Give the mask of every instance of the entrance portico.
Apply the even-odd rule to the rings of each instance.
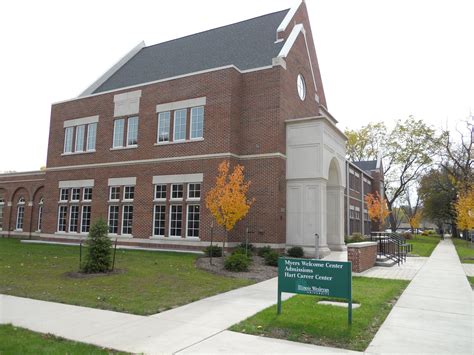
[[[345,136],[336,126],[336,122],[330,115],[324,115],[286,121],[287,175],[287,206],[286,215],[287,219],[286,242],[287,246],[302,246],[308,254],[315,254],[315,234],[319,234],[319,251],[320,257],[326,255],[331,251],[346,249],[344,241],[344,208],[345,168]]]

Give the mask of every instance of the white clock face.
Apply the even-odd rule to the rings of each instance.
[[[302,75],[303,74],[299,74],[297,78],[297,88],[298,94],[300,98],[303,101],[305,99],[306,93],[306,86],[304,78]]]

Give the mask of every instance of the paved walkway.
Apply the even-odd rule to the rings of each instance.
[[[405,354],[409,353],[420,354],[432,353],[441,354],[473,354],[473,322],[473,292],[469,284],[454,247],[450,238],[440,242],[433,252],[430,258],[417,274],[404,292],[392,310],[366,351],[366,353],[375,354],[400,353]]]
[[[462,266],[467,276],[474,276],[474,264],[463,263]]]

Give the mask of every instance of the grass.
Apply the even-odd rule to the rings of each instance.
[[[78,271],[79,248],[74,246],[64,246],[20,243],[20,240],[0,238],[0,293],[43,300],[144,315],[153,314],[206,297],[251,284],[253,281],[216,275],[196,268],[194,263],[198,255],[180,253],[124,250],[117,250],[116,268],[123,269],[121,273],[83,278],[72,278],[66,273]]]
[[[470,283],[472,288],[474,288],[474,276],[467,276],[468,279]]]
[[[126,353],[105,349],[91,345],[67,340],[48,334],[43,334],[34,332],[21,328],[15,327],[11,325],[0,325],[0,354],[5,355],[15,355],[19,354],[26,355],[46,354],[50,355],[61,354],[90,354],[94,355],[105,354],[126,354]]]
[[[461,263],[474,263],[474,243],[471,244],[470,242],[462,239],[456,238],[452,238],[452,240],[454,244],[459,257]]]
[[[408,281],[357,277],[353,277],[353,302],[362,304],[360,308],[353,310],[353,322],[351,327],[347,323],[347,309],[340,307],[324,305],[318,305],[317,301],[328,298],[313,296],[297,295],[282,303],[282,315],[277,315],[276,305],[266,309],[230,328],[231,330],[239,332],[289,340],[361,351],[365,350],[391,309],[394,302],[409,283]]]
[[[429,257],[434,249],[440,241],[440,235],[430,235],[426,236],[420,235],[413,235],[413,239],[407,241],[408,243],[413,245],[413,249],[411,254],[415,254],[424,257]]]

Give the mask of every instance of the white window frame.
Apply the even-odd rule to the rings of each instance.
[[[121,235],[124,235],[129,236],[133,235],[133,216],[134,212],[133,209],[133,205],[130,204],[126,204],[122,206],[122,216],[121,231]],[[132,209],[132,216],[130,230],[131,228],[131,233],[125,233],[124,231],[125,223],[124,225],[125,219],[124,221],[125,212],[125,208],[127,207],[131,207]]]
[[[81,188],[71,188],[71,192],[70,190],[71,196],[71,202],[79,202],[81,198]],[[77,190],[79,190],[78,197],[77,199],[74,198],[74,194],[75,190],[77,193]]]
[[[168,232],[169,238],[182,238],[183,230],[183,223],[182,219],[183,215],[183,207],[185,207],[181,204],[170,204],[169,217],[169,225]],[[181,207],[181,234],[179,235],[173,235],[171,234],[172,224],[172,220],[173,212],[172,214],[173,207]]]
[[[86,202],[91,202],[92,200],[93,188],[91,187],[84,187],[83,189],[83,193],[82,200]],[[91,191],[90,196],[91,194],[91,198],[86,198],[86,190],[90,190]]]
[[[84,152],[84,147],[85,129],[85,125],[79,125],[75,127],[76,134],[75,135],[75,144],[74,151],[77,152]]]
[[[153,228],[152,235],[158,237],[165,237],[166,231],[166,204],[155,204],[153,207]],[[163,234],[156,234],[155,231],[156,228],[155,227],[157,219],[156,218],[156,211],[157,207],[164,207],[165,211],[164,212],[164,219],[162,220],[164,223],[163,230]]]
[[[154,193],[154,201],[166,201],[167,191],[167,184],[155,184]],[[165,188],[165,197],[163,197],[157,198],[157,192],[158,186],[164,186]]]
[[[201,198],[201,183],[188,183],[187,186],[187,201],[199,201]],[[199,185],[199,197],[190,197],[190,193],[191,189],[190,190],[190,185]]]
[[[23,231],[24,222],[25,208],[25,203],[23,202],[18,202],[17,207],[17,211],[15,229],[17,231]],[[20,222],[20,214],[21,216],[21,226],[19,226]],[[20,212],[21,209],[21,214]]]
[[[120,118],[122,119],[118,119],[114,120],[113,135],[113,141],[112,148],[120,148],[124,147],[124,138],[125,122],[125,118]],[[119,126],[121,128],[119,133],[118,130]],[[118,125],[119,121],[121,124],[121,126]]]
[[[4,230],[3,229],[4,213],[4,200],[2,199],[0,199],[0,231]]]
[[[172,185],[171,183],[170,194],[170,201],[182,201],[184,197],[184,184],[182,183],[173,183]],[[175,186],[182,186],[182,196],[180,197],[173,197],[173,187]]]
[[[70,194],[70,190],[67,188],[61,188],[60,191],[59,202],[68,202],[69,200]],[[64,200],[63,197],[63,191],[67,191],[67,199]]]
[[[204,129],[204,106],[197,106],[199,107],[195,107],[191,108],[190,119],[190,140],[196,140],[203,139]],[[197,123],[196,120],[200,118],[201,118],[202,126],[202,128],[200,132],[200,135],[194,136],[194,131],[195,133],[194,126],[195,124],[199,124],[199,120]],[[202,115],[198,114],[202,111]],[[195,131],[198,132],[200,131]]]
[[[91,205],[82,205],[81,209],[80,220],[80,230],[79,228],[80,233],[89,233],[91,225],[92,210]],[[84,210],[87,208],[89,208],[89,215],[88,222],[89,220],[88,226],[89,230],[88,231],[84,231],[83,229],[84,225]]]
[[[134,200],[135,190],[135,185],[126,185],[124,186],[123,187],[123,201],[132,202]],[[133,188],[133,198],[126,198],[126,192],[127,188]]]
[[[197,239],[201,238],[200,237],[201,217],[201,209],[200,204],[192,204],[192,203],[186,205],[186,238]],[[198,232],[198,236],[189,236],[189,227],[188,225],[189,221],[189,217],[190,213],[189,208],[195,206],[199,207],[199,217],[198,222],[199,226],[197,230]],[[192,228],[193,230],[195,229],[193,228]]]
[[[79,233],[80,219],[80,210],[79,205],[76,204],[74,205],[69,206],[69,225],[67,229],[69,233]],[[76,223],[77,231],[73,231],[71,230],[72,214],[72,209],[74,208],[77,207],[77,221]]]
[[[87,125],[87,136],[86,147],[86,151],[90,152],[94,152],[96,149],[97,126],[97,123],[92,123]]]
[[[112,202],[118,202],[120,201],[120,197],[121,195],[120,190],[121,186],[109,186],[109,201]],[[112,196],[112,189],[116,189],[116,188],[120,189],[118,191],[118,199],[113,199]]]
[[[63,153],[67,154],[69,153],[73,153],[73,148],[74,148],[73,144],[74,132],[74,127],[67,127],[65,128],[64,137],[64,146]]]
[[[108,217],[107,222],[110,236],[111,235],[118,235],[118,233],[120,229],[120,205],[114,204],[108,206]],[[117,212],[117,217],[116,222],[117,220],[116,227],[117,231],[114,233],[115,232],[110,232],[110,221],[111,208],[113,207],[117,207],[118,211]]]
[[[128,118],[127,123],[127,139],[126,146],[129,147],[136,147],[138,144],[138,133],[139,121],[139,117],[137,116],[133,116]],[[131,122],[133,122],[136,121],[136,130],[135,127],[132,131],[133,132],[135,137],[132,137],[131,136],[130,131],[131,133]],[[130,143],[130,139],[135,138],[134,142]]]
[[[176,142],[181,142],[186,141],[187,118],[187,109],[180,109],[174,111],[173,130],[173,141]],[[177,138],[177,121],[178,115],[180,115],[180,119],[182,119],[183,117],[179,114],[183,113],[184,112],[184,137],[182,138]],[[182,122],[178,125],[183,128],[183,126]]]
[[[67,205],[62,205],[58,207],[58,211],[57,226],[57,232],[61,232],[66,233],[68,229],[68,224],[67,226],[68,220],[68,209]],[[60,230],[60,229],[61,210],[61,209],[65,209],[66,213],[65,212],[64,223],[64,230]]]
[[[171,115],[170,111],[166,111],[158,113],[158,119],[157,140],[157,144],[162,144],[169,143],[170,141],[171,116]],[[165,130],[167,127],[166,135],[166,139],[160,140],[161,136],[160,137],[161,130],[164,126]],[[164,134],[163,137],[165,137]]]

